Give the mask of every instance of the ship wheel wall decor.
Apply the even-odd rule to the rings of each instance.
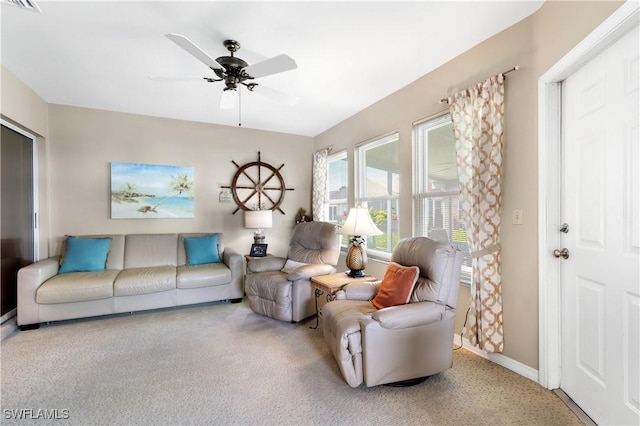
[[[284,164],[277,168],[268,163],[262,162],[260,152],[258,152],[258,160],[241,166],[232,160],[232,162],[238,169],[233,178],[230,186],[220,186],[223,188],[227,188],[231,189],[232,196],[238,207],[233,212],[233,214],[240,210],[277,210],[284,214],[284,212],[280,207],[284,199],[286,191],[290,191],[294,188],[287,188],[280,171],[284,166]]]

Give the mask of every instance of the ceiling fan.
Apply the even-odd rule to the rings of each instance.
[[[223,81],[225,85],[218,104],[220,109],[230,109],[234,107],[240,86],[245,86],[249,91],[258,93],[271,99],[291,106],[298,102],[298,98],[254,82],[254,79],[298,68],[296,63],[289,55],[282,54],[251,65],[233,54],[241,48],[240,43],[234,40],[224,40],[223,45],[230,52],[230,56],[221,56],[214,59],[186,37],[178,34],[170,33],[165,36],[184,49],[215,72],[216,77],[201,77],[208,82]],[[165,81],[172,80],[167,78],[157,77],[154,80]]]

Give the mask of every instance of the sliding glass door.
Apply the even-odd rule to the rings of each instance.
[[[0,217],[0,232],[1,242],[0,246],[1,268],[1,316],[3,321],[12,315],[17,305],[17,270],[35,261],[35,219],[34,196],[34,139],[22,133],[17,129],[3,122],[1,127],[0,144],[0,180],[1,184]]]

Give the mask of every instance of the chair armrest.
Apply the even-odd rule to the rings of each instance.
[[[376,281],[372,282],[357,282],[348,284],[341,290],[336,293],[336,299],[341,300],[347,299],[348,300],[357,300],[368,301],[375,297],[380,286],[381,281]]]
[[[285,258],[274,256],[269,256],[263,258],[255,259],[251,259],[247,264],[247,273],[254,273],[261,272],[276,271],[280,270],[284,267],[286,260]]]
[[[303,279],[310,279],[311,277],[330,274],[335,272],[334,266],[327,264],[309,264],[298,267],[288,274],[287,280],[292,281],[297,281]]]
[[[380,323],[380,326],[387,329],[402,329],[434,323],[443,319],[446,309],[445,305],[432,302],[416,302],[403,305],[395,306],[378,310],[372,315],[372,319]]]

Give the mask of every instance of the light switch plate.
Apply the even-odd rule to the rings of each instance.
[[[515,225],[522,225],[523,223],[523,213],[522,209],[513,209],[512,214],[512,223]]]

